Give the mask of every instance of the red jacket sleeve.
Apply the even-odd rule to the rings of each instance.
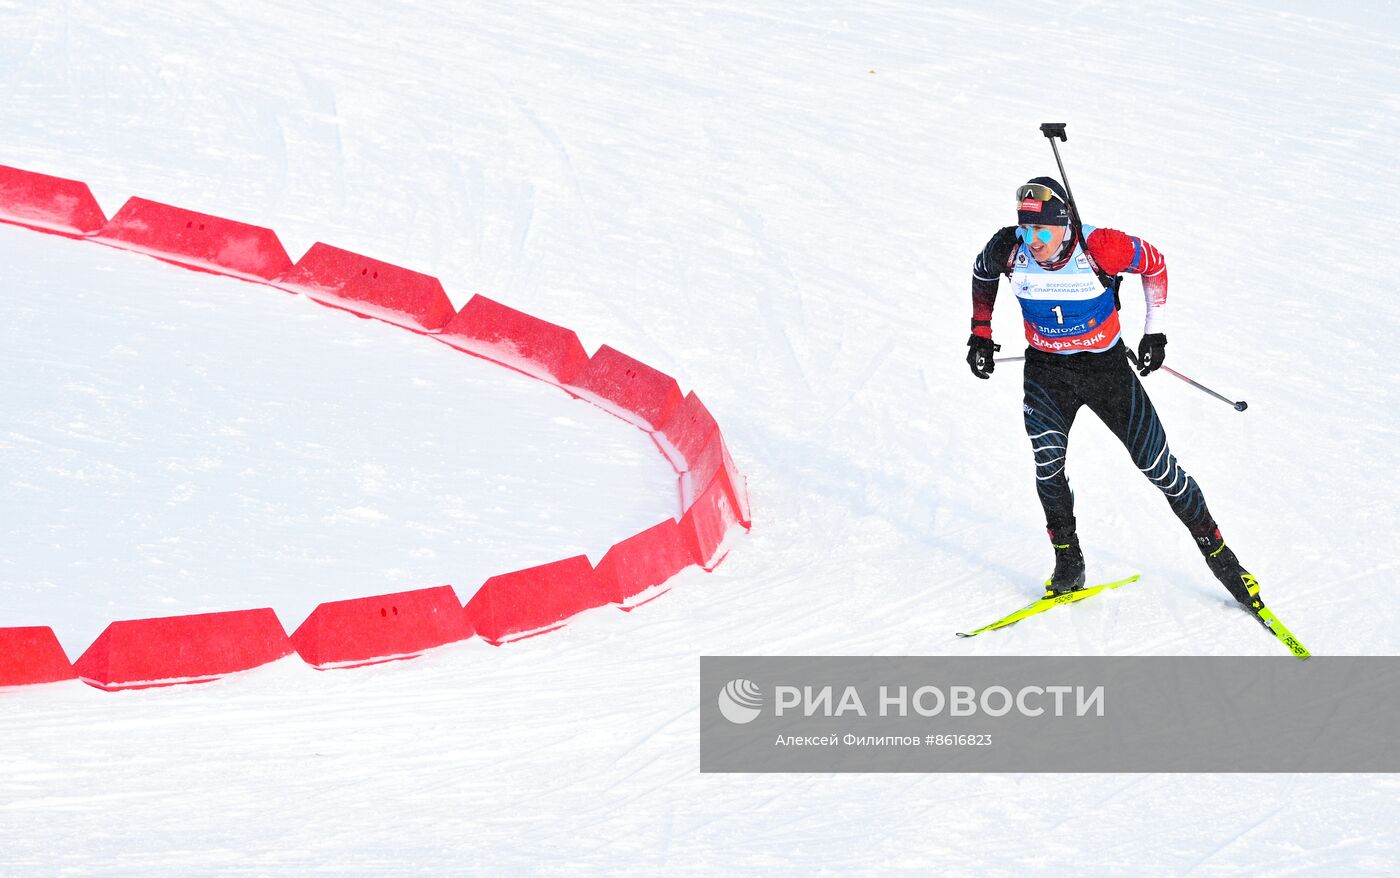
[[[1168,278],[1165,260],[1160,251],[1140,237],[1128,235],[1115,229],[1098,228],[1089,235],[1086,243],[1089,255],[1102,270],[1109,274],[1133,273],[1142,276],[1146,310],[1144,334],[1163,331],[1165,306],[1168,288]]]
[[[998,230],[987,243],[974,262],[972,284],[972,334],[990,339],[992,335],[990,324],[1001,275],[1007,271],[1011,255],[1016,245],[1014,226]]]

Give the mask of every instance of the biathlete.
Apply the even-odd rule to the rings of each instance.
[[[1238,602],[1257,616],[1264,606],[1257,582],[1227,546],[1199,487],[1173,456],[1155,408],[1129,362],[1120,327],[1115,289],[1103,287],[1098,275],[1140,274],[1146,301],[1146,321],[1136,358],[1143,377],[1162,366],[1167,341],[1162,327],[1169,280],[1163,255],[1145,240],[1109,228],[1074,227],[1065,190],[1055,178],[1036,177],[1017,189],[1018,225],[999,229],[975,260],[972,284],[973,317],[967,361],[975,377],[988,379],[995,369],[991,319],[1001,276],[1007,277],[1020,305],[1028,346],[1025,358],[1023,414],[1034,457],[1038,493],[1055,555],[1054,571],[1046,585],[1048,597],[1084,588],[1085,564],[1077,535],[1072,492],[1065,473],[1070,429],[1081,406],[1090,409],[1126,447],[1136,466],[1162,492],[1174,513],[1189,530],[1213,574]]]

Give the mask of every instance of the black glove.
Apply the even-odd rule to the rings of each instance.
[[[1139,374],[1145,376],[1161,367],[1165,356],[1166,336],[1162,333],[1152,333],[1142,336],[1137,351]]]
[[[967,342],[969,349],[966,359],[974,376],[983,379],[989,378],[995,368],[993,354],[1001,349],[1000,345],[992,343],[992,339],[972,334]]]

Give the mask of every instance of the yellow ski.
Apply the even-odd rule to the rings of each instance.
[[[1277,618],[1267,606],[1258,610],[1257,615],[1266,627],[1300,660],[1305,660],[1310,657],[1310,653]]]
[[[1054,607],[1083,600],[1107,589],[1113,589],[1137,581],[1141,575],[1136,574],[1123,580],[1093,586],[1080,590],[1038,600],[994,622],[968,633],[957,632],[957,637],[971,637],[987,631],[1005,627],[1030,616],[1044,612]]]

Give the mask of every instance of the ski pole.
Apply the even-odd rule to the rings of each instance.
[[[1074,198],[1074,189],[1070,189],[1070,175],[1064,173],[1064,162],[1060,160],[1060,147],[1056,146],[1056,139],[1070,142],[1070,134],[1065,133],[1064,127],[1071,124],[1067,122],[1041,122],[1040,131],[1050,142],[1050,147],[1054,152],[1054,163],[1060,170],[1060,178],[1064,183],[1064,195],[1068,202],[1067,206],[1070,211],[1070,224],[1074,231],[1074,237],[1079,239],[1079,246],[1089,246],[1084,240],[1084,220],[1079,219],[1079,207]],[[1113,308],[1119,307],[1119,287],[1122,279],[1106,272],[1097,265],[1093,267],[1093,276],[1097,277],[1105,290],[1113,290]]]
[[[1232,400],[1169,367],[1162,365],[1161,369],[1182,380],[1215,398],[1232,405],[1236,411],[1244,412],[1247,408],[1247,402]],[[1133,366],[1138,367],[1138,359],[1132,351],[1124,349]]]
[[[1057,147],[1056,139],[1067,142],[1067,123],[1041,123],[1040,128],[1041,133],[1050,141],[1061,177],[1065,187],[1071,213],[1078,225],[1078,212],[1076,208],[1071,188]]]
[[[1067,123],[1042,123],[1039,130],[1050,142],[1065,189],[1071,221],[1077,240],[1084,241],[1082,220],[1056,144],[1056,140],[1067,141]],[[1105,288],[1114,290],[1116,305],[1117,298],[1116,279],[1095,266],[1094,271],[1100,282]]]
[[[1229,403],[1238,411],[1243,412],[1249,407],[1246,401],[1234,401],[1218,393],[1169,367],[1162,365],[1161,369],[1220,400]],[[1001,357],[995,358],[994,362],[1001,363],[1023,361],[1025,356],[1016,356],[1014,357]],[[1126,354],[1136,368],[1138,361],[1132,350],[1125,350]]]

